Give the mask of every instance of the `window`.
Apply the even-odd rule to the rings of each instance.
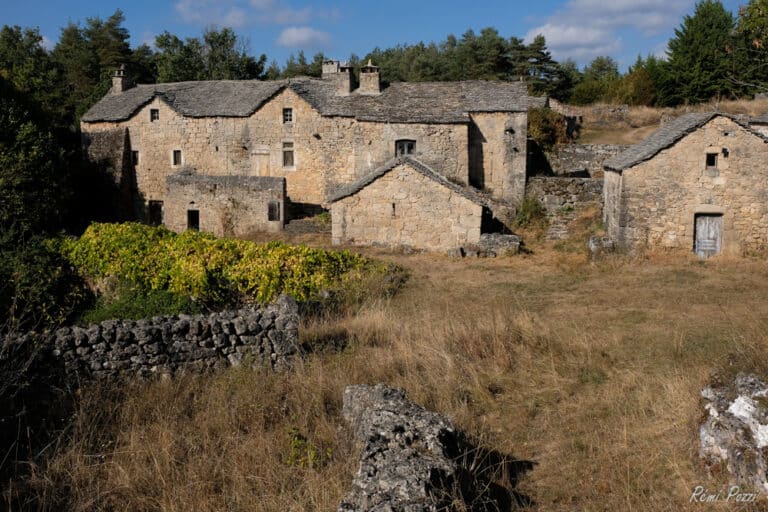
[[[136,166],[139,162],[139,152],[137,151],[131,151],[131,161],[132,165]]]
[[[150,121],[153,122],[159,120],[159,110],[157,109],[150,109]]]
[[[295,166],[294,153],[294,142],[283,142],[283,168],[290,168]]]
[[[150,225],[157,226],[163,224],[163,202],[155,200],[150,200],[148,206],[148,221]]]
[[[172,159],[174,167],[175,166],[180,166],[182,163],[182,155],[181,150],[174,150]]]
[[[292,108],[284,108],[283,111],[283,122],[284,124],[288,124],[293,122],[293,117]]]
[[[717,168],[717,153],[707,153],[706,156],[706,168],[709,169],[713,169]]]
[[[415,149],[416,141],[403,139],[404,140],[397,140],[395,144],[396,146],[396,156],[401,156],[413,154]]]
[[[276,201],[270,201],[268,204],[268,221],[280,221],[280,203]]]
[[[190,230],[199,231],[200,223],[199,210],[187,210],[187,229]]]

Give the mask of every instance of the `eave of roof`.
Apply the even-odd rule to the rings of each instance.
[[[426,177],[445,187],[467,199],[481,206],[487,206],[487,201],[481,196],[470,188],[460,186],[450,181],[445,177],[411,156],[401,156],[390,160],[380,167],[350,184],[342,188],[328,200],[329,203],[333,203],[357,193],[400,165],[407,165]]]

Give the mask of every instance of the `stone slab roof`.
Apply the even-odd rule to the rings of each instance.
[[[603,165],[607,170],[622,171],[650,159],[663,150],[673,145],[685,136],[695,131],[715,117],[720,116],[727,117],[761,139],[768,141],[766,137],[750,128],[741,118],[720,112],[706,112],[702,113],[692,113],[686,114],[666,123],[657,131],[641,142],[630,147],[625,151],[605,161]]]
[[[202,175],[183,171],[178,173],[170,175],[166,177],[166,182],[169,187],[176,185],[190,185],[194,184],[207,185],[214,185],[232,188],[247,188],[263,190],[270,189],[274,189],[285,190],[285,177],[247,176],[221,175]]]
[[[334,203],[344,198],[355,194],[392,170],[400,165],[407,165],[428,178],[473,202],[482,206],[488,206],[487,200],[470,187],[463,187],[452,182],[442,175],[438,173],[428,166],[410,156],[401,156],[390,160],[380,167],[350,184],[342,188],[334,195],[329,199],[328,203]]]
[[[337,96],[334,81],[302,77],[296,79],[277,81],[207,81],[138,85],[119,94],[108,94],[86,112],[82,118],[83,122],[119,121],[126,120],[155,97],[159,97],[181,115],[189,117],[248,117],[283,88],[290,88],[324,116],[352,117],[365,121],[414,123],[468,123],[470,112],[525,112],[528,108],[544,106],[547,99],[528,96],[525,83],[479,81],[394,83],[377,95],[364,95],[353,93],[348,96]]]

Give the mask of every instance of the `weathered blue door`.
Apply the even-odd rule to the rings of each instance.
[[[707,258],[720,253],[722,241],[722,215],[699,214],[695,216],[695,253],[702,258]]]

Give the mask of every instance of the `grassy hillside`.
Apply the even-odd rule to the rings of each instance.
[[[720,259],[703,262],[685,255],[663,254],[632,258],[618,256],[590,264],[583,253],[558,251],[549,246],[535,246],[529,255],[506,259],[458,261],[431,255],[396,256],[372,252],[406,267],[412,276],[399,295],[365,304],[359,311],[341,317],[304,319],[301,340],[316,351],[296,373],[279,375],[239,369],[214,376],[190,376],[162,382],[136,384],[118,391],[95,387],[81,393],[77,418],[47,468],[38,468],[34,492],[54,508],[66,505],[73,510],[228,510],[334,510],[356,471],[357,450],[341,416],[342,389],[348,384],[381,382],[405,388],[414,400],[453,417],[461,427],[493,449],[538,463],[520,482],[520,490],[534,499],[540,511],[605,510],[701,510],[687,502],[696,484],[719,489],[723,476],[708,481],[696,458],[700,390],[715,369],[761,367],[768,345],[768,262]]]

